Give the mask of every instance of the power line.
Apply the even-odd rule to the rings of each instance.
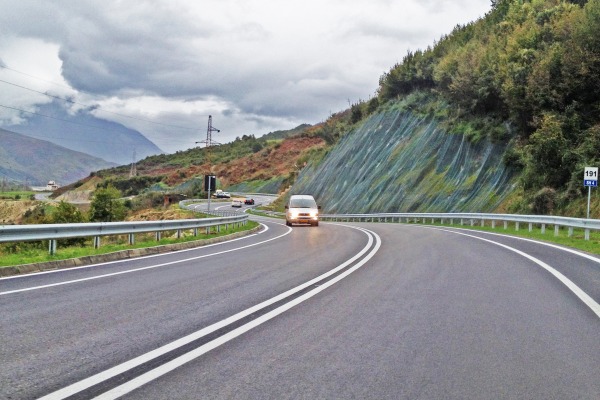
[[[88,108],[94,108],[103,112],[108,113],[126,118],[150,123],[163,126],[176,128],[181,129],[197,131],[197,128],[184,127],[175,125],[167,124],[162,123],[145,119],[105,110],[98,106],[93,106],[87,105],[68,99],[63,98],[59,96],[52,95],[46,92],[43,92],[0,79],[0,82],[33,92],[52,98],[60,100],[69,103],[82,106]]]

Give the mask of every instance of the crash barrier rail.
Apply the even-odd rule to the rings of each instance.
[[[114,222],[87,223],[49,224],[25,225],[8,225],[0,226],[0,243],[49,240],[49,254],[56,254],[57,240],[64,239],[86,237],[93,237],[94,248],[100,247],[100,240],[101,236],[123,235],[128,234],[128,242],[131,246],[135,241],[135,234],[154,232],[157,241],[161,240],[161,233],[167,231],[176,231],[177,238],[181,238],[183,230],[193,230],[193,235],[197,237],[199,228],[205,228],[208,234],[213,227],[219,232],[223,226],[227,229],[231,225],[235,227],[246,225],[249,216],[242,213],[235,213],[231,215],[209,218],[162,221]]]
[[[521,223],[528,225],[528,230],[531,232],[534,226],[541,226],[541,233],[545,233],[547,226],[554,226],[554,235],[558,237],[560,227],[568,228],[568,236],[572,237],[574,228],[583,229],[585,240],[590,240],[590,230],[600,231],[600,220],[596,219],[589,219],[554,216],[474,213],[377,213],[373,214],[321,214],[320,219],[324,221],[345,222],[403,222],[426,223],[429,219],[433,225],[437,219],[444,225],[448,220],[450,225],[454,225],[455,220],[459,222],[461,226],[467,224],[474,227],[478,222],[481,226],[485,226],[486,221],[491,222],[492,229],[496,227],[496,222],[503,222],[504,230],[508,229],[508,222],[514,223],[516,231],[519,231]]]

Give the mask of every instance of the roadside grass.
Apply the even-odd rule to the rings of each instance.
[[[50,255],[48,251],[48,240],[36,245],[32,243],[20,243],[15,246],[8,246],[0,247],[0,268],[11,266],[76,258],[110,253],[118,251],[152,247],[170,244],[182,243],[213,238],[253,229],[259,225],[256,221],[249,221],[245,226],[237,227],[232,226],[228,229],[221,227],[220,233],[213,229],[208,235],[205,230],[199,230],[197,236],[192,235],[192,231],[184,231],[181,238],[177,239],[175,231],[162,232],[160,241],[156,241],[154,233],[144,234],[137,234],[133,245],[129,245],[127,235],[101,238],[101,246],[97,249],[93,248],[92,238],[86,239],[84,246],[73,246],[63,247],[59,244],[56,254]]]
[[[34,197],[35,193],[36,192],[30,191],[9,191],[5,192],[0,192],[0,199],[5,200],[30,200],[33,195]]]

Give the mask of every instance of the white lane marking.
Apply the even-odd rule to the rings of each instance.
[[[577,250],[545,242],[517,236],[513,236],[509,234],[504,234],[492,232],[483,231],[475,230],[471,230],[464,228],[456,228],[452,227],[451,229],[474,232],[503,237],[525,241],[546,246],[559,250],[571,253],[581,257],[586,258],[596,263],[600,263],[600,258],[591,255]]]
[[[76,267],[48,271],[44,271],[25,274],[27,275],[17,275],[0,278],[0,281],[12,279],[25,279],[29,277],[43,275],[47,274],[66,273],[73,271],[109,265],[128,262],[134,259],[148,259],[158,257],[164,257],[170,255],[186,252],[194,251],[211,247],[224,245],[230,243],[250,238],[259,235],[266,233],[269,229],[267,225],[261,224],[265,229],[253,234],[217,243],[210,244],[193,248],[172,251],[165,253],[156,254],[133,258],[111,261]]]
[[[102,382],[203,337],[268,306],[286,298],[340,271],[367,253],[373,242],[373,235],[376,239],[376,245],[366,257],[356,265],[339,276],[296,299],[293,302],[287,303],[255,320],[232,331],[227,334],[208,343],[167,363],[171,369],[167,370],[162,367],[150,371],[130,382],[136,382],[137,386],[129,389],[130,391],[209,351],[255,327],[314,295],[346,276],[367,262],[378,250],[381,244],[380,238],[375,233],[362,228],[349,226],[366,234],[368,238],[367,245],[357,254],[337,267],[321,275],[285,292],[216,323],[152,351],[66,387],[43,397],[38,400],[61,400],[73,395]],[[289,303],[294,304],[284,309]],[[158,369],[161,375],[156,375]],[[140,377],[145,377],[141,383]]]
[[[84,278],[31,287],[27,288],[18,289],[10,291],[0,292],[0,296],[17,293],[48,288],[58,286],[77,283],[99,279],[121,275],[148,270],[184,262],[205,258],[240,250],[259,245],[278,239],[291,233],[291,228],[285,233],[276,237],[252,244],[239,247],[232,249],[184,259],[163,263],[133,269],[129,270],[111,273]]]
[[[312,297],[346,277],[364,265],[367,261],[371,259],[378,250],[381,244],[381,239],[373,232],[369,232],[376,237],[376,246],[371,250],[370,254],[350,269],[312,290],[242,326],[210,342],[175,359],[141,375],[95,398],[99,400],[111,400],[116,399],[162,376],[187,363],[241,335],[246,332],[264,323]]]
[[[461,235],[473,238],[497,245],[516,253],[534,262],[549,272],[554,276],[570,290],[600,318],[600,305],[590,296],[569,279],[557,270],[544,262],[528,254],[517,249],[501,243],[488,239],[473,235],[455,231],[455,230],[446,229],[431,227],[427,228]]]

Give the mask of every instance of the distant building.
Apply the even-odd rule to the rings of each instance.
[[[50,180],[47,185],[46,188],[46,190],[51,191],[57,190],[59,187],[59,185],[54,181]]]

